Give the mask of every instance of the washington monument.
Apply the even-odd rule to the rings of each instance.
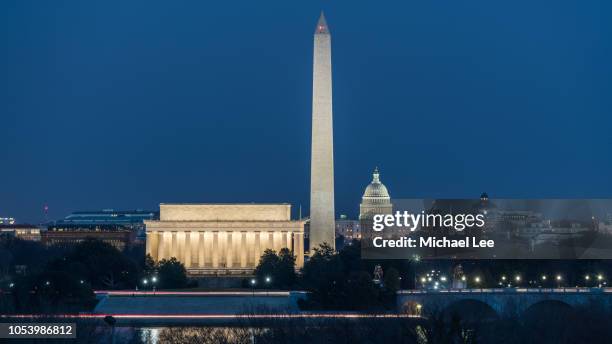
[[[326,243],[335,248],[335,226],[333,138],[332,93],[331,60],[331,36],[323,13],[321,13],[314,35],[313,84],[312,127],[311,171],[310,220],[310,253],[321,244]]]

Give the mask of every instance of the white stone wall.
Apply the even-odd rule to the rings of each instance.
[[[258,263],[261,255],[267,249],[272,249],[278,252],[283,248],[289,248],[296,257],[296,266],[300,269],[303,265],[304,245],[303,241],[304,221],[290,221],[290,205],[286,204],[267,205],[261,204],[161,204],[160,208],[160,221],[145,221],[147,238],[146,251],[156,261],[174,257],[183,263],[190,274],[206,274],[251,273]]]
[[[160,220],[163,221],[289,221],[291,213],[291,206],[288,204],[160,204]]]

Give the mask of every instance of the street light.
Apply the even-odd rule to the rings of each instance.
[[[265,279],[267,289],[266,287],[266,295],[269,295],[269,291],[268,286],[269,285],[271,281],[271,277],[269,276],[268,275]]]
[[[156,288],[156,285],[155,285],[158,280],[156,276],[153,276],[151,279],[153,291],[155,295]]]
[[[256,283],[256,278],[255,280],[254,278],[250,280],[251,287],[252,289],[252,293],[254,297],[254,290]]]
[[[585,286],[588,287],[588,282],[590,281],[590,277],[589,275],[585,275]]]

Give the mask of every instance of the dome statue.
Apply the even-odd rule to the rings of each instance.
[[[378,168],[375,168],[372,181],[366,188],[362,197],[362,201],[360,205],[360,209],[359,220],[370,219],[377,214],[392,214],[393,208],[390,196],[387,189],[384,184],[381,183],[380,178],[380,174]]]

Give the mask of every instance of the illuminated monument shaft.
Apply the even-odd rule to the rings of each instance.
[[[334,248],[335,245],[334,179],[333,146],[332,84],[331,69],[331,37],[323,13],[322,13],[317,25],[314,36],[313,87],[312,127],[311,177],[310,222],[310,250],[326,242]]]

